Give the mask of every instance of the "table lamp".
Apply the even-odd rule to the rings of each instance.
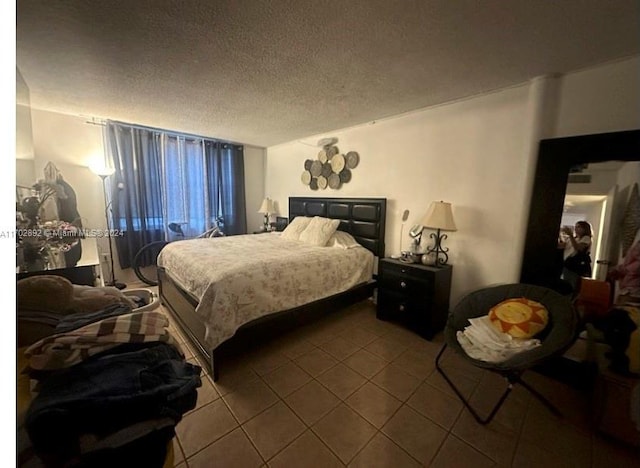
[[[269,218],[270,214],[275,213],[273,201],[269,198],[264,198],[258,212],[264,214],[264,220],[263,231],[269,231],[270,229]]]
[[[441,231],[456,231],[457,229],[453,217],[450,203],[441,201],[437,202],[432,202],[427,213],[421,222],[425,229],[436,229],[436,233],[431,233],[430,237],[434,239],[434,245],[427,248],[427,254],[434,253],[435,257],[434,265],[438,267],[446,265],[448,261],[448,248],[442,248],[442,240],[447,238],[447,234],[441,234]]]

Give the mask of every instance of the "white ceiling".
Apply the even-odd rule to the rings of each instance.
[[[569,72],[640,53],[640,2],[636,0],[288,0],[183,0],[17,0],[16,63],[28,85],[32,107],[66,113],[107,118],[215,137],[264,147],[375,120],[517,84],[544,74]]]

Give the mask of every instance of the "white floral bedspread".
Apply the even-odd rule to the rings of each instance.
[[[363,247],[348,249],[312,246],[300,241],[282,239],[279,232],[267,234],[233,236],[172,242],[161,251],[158,262],[179,285],[200,301],[196,311],[206,325],[206,342],[212,349],[232,336],[241,325],[265,315],[285,310],[345,291],[352,287],[372,279],[374,255]]]

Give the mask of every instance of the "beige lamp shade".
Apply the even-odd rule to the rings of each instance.
[[[426,228],[437,229],[444,231],[456,231],[457,229],[453,217],[450,203],[441,201],[437,202],[432,202],[421,224]]]
[[[268,198],[265,198],[262,203],[258,211],[258,213],[266,214],[270,214],[275,212],[274,208],[274,204],[272,200]]]

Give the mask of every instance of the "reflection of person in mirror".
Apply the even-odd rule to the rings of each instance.
[[[558,247],[563,250],[564,264],[564,268],[569,271],[583,277],[590,277],[592,273],[590,252],[592,241],[592,232],[591,225],[586,221],[578,221],[573,229],[569,226],[564,226],[561,231],[561,237],[558,243]]]
[[[621,263],[608,271],[607,280],[618,282],[618,287],[616,303],[621,304],[632,302],[640,302],[640,229],[636,234],[634,242],[631,247],[627,252]]]

